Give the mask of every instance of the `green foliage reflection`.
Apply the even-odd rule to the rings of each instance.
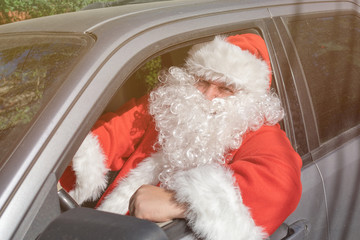
[[[45,91],[49,89],[64,73],[64,69],[80,54],[80,45],[71,43],[63,43],[55,41],[51,43],[43,43],[14,47],[0,51],[0,139],[5,131],[16,126],[25,124],[31,121],[42,105],[44,104],[43,99]]]
[[[98,2],[98,0],[25,0],[2,0],[0,3],[0,17],[2,17],[2,23],[8,23],[21,20],[25,20],[22,18],[34,18],[64,13],[77,11],[92,3]],[[108,2],[114,0],[102,0],[102,2]],[[20,14],[24,12],[26,14]]]
[[[149,61],[138,70],[135,75],[136,79],[140,80],[140,81],[145,79],[146,86],[148,91],[152,90],[156,85],[158,82],[158,74],[162,67],[162,63],[161,58],[160,56]]]

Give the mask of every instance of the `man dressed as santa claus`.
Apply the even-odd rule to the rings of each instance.
[[[156,222],[161,222],[177,218],[185,218],[195,237],[208,240],[262,239],[272,234],[296,207],[299,201],[301,193],[300,173],[302,161],[277,123],[283,118],[284,113],[277,95],[270,89],[271,71],[269,57],[264,40],[259,36],[252,33],[226,37],[216,37],[213,41],[193,46],[190,51],[184,67],[173,67],[160,74],[158,87],[149,94],[139,99],[133,99],[114,113],[107,113],[98,120],[74,157],[72,164],[65,172],[61,179],[61,184],[78,203],[97,198],[102,194],[97,207],[100,210],[131,215]],[[120,171],[115,180],[107,187],[107,171]]]

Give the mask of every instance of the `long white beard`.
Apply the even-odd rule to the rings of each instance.
[[[163,171],[159,174],[159,179],[163,187],[171,189],[171,182],[172,176],[175,172],[190,169],[202,165],[212,163],[225,164],[226,154],[240,147],[242,140],[242,136],[248,131],[255,131],[264,124],[273,125],[282,119],[283,113],[278,97],[273,94],[255,94],[240,92],[233,96],[222,98],[216,98],[211,101],[205,99],[201,92],[194,87],[195,80],[182,69],[174,67],[169,69],[168,73],[160,79],[164,83],[150,94],[150,112],[154,117],[159,135],[157,145],[163,156],[162,161]]]

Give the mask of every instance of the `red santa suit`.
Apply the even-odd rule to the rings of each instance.
[[[249,131],[244,135],[241,146],[228,155],[224,164],[207,164],[184,171],[180,171],[174,175],[174,186],[176,201],[187,204],[188,208],[186,216],[189,225],[197,236],[207,239],[260,239],[272,234],[297,206],[301,193],[300,175],[302,163],[301,158],[293,149],[287,137],[278,125],[269,126],[265,125],[255,131]],[[107,113],[98,120],[73,159],[73,165],[66,170],[61,179],[61,185],[80,203],[86,200],[98,198],[107,185],[106,172],[111,171],[120,171],[116,178],[101,197],[97,207],[101,210],[125,214],[128,210],[129,199],[138,188],[144,184],[159,185],[158,176],[162,168],[158,163],[162,153],[156,153],[153,147],[158,138],[158,133],[155,129],[155,121],[149,113],[148,95],[138,99],[133,99],[122,107],[115,113]],[[263,71],[267,84],[261,83],[267,92],[269,81],[269,71]],[[194,54],[188,63],[196,67],[188,71],[201,71],[192,60],[196,61]],[[242,45],[233,43],[239,39],[232,40],[228,38],[229,45]],[[269,64],[268,57],[261,55],[262,60]],[[257,55],[252,51],[247,49],[253,55]]]

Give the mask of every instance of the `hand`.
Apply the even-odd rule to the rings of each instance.
[[[129,205],[129,211],[130,215],[140,218],[156,222],[165,222],[177,218],[184,218],[186,207],[176,202],[174,198],[174,192],[156,186],[150,185],[142,185],[133,195],[130,200]]]

